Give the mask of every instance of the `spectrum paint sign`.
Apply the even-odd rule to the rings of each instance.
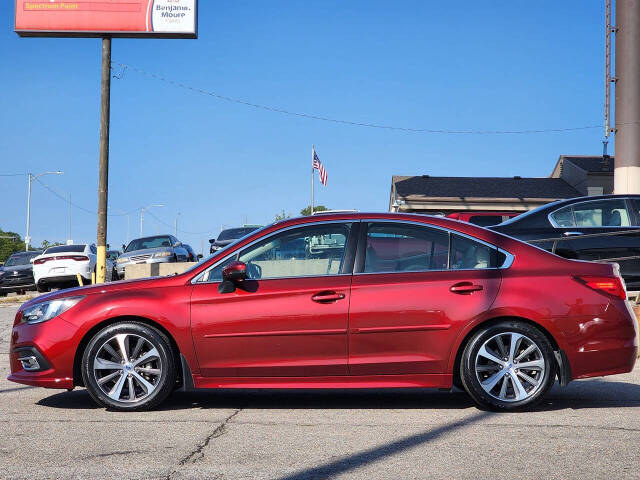
[[[38,1],[16,0],[15,7],[15,31],[21,36],[100,37],[104,36],[121,37],[189,38],[197,38],[197,0],[42,0]]]

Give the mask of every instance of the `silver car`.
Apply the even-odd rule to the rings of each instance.
[[[126,266],[134,264],[155,263],[184,262],[190,261],[188,252],[180,241],[172,235],[157,235],[132,240],[124,249],[124,251],[118,258],[116,267],[118,278],[120,279],[124,278]]]

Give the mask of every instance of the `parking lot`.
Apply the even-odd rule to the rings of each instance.
[[[477,410],[465,394],[421,390],[411,391],[297,391],[293,392],[213,391],[174,394],[159,411],[136,413],[114,413],[96,407],[82,388],[72,392],[26,387],[6,381],[11,323],[18,306],[0,306],[0,470],[5,478],[84,478],[171,479],[196,478],[242,479],[375,478],[637,478],[640,474],[640,368],[626,375],[575,382],[565,389],[556,388],[541,407],[530,413],[496,414]]]

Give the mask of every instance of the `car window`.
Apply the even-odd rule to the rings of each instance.
[[[497,253],[496,249],[471,239],[452,233],[451,243],[450,268],[454,270],[463,269],[477,269],[496,268],[497,260]]]
[[[81,253],[85,251],[86,245],[82,244],[76,245],[66,245],[50,247],[44,252],[48,254],[53,253]]]
[[[290,277],[334,275],[340,274],[345,252],[346,241],[350,230],[350,224],[326,224],[322,225],[307,226],[285,231],[267,238],[244,250],[238,256],[238,260],[247,264],[247,277],[251,279],[268,279]]]
[[[573,209],[576,227],[601,227],[630,226],[629,216],[624,199],[611,199],[608,200],[584,202],[573,205]]]
[[[155,248],[168,247],[172,246],[171,236],[160,236],[148,237],[132,240],[127,247],[125,251],[126,252]]]
[[[368,224],[364,272],[369,273],[441,270],[447,269],[449,237],[447,232],[431,228],[411,225],[392,223],[378,223],[374,222]]]
[[[558,210],[550,215],[552,222],[558,227],[571,227],[575,226],[572,208],[571,206],[567,206]]]
[[[474,215],[469,218],[469,222],[476,225],[485,227],[486,226],[490,226],[495,225],[501,223],[503,219],[502,215]]]

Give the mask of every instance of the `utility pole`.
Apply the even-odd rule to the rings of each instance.
[[[69,217],[69,229],[68,244],[72,243],[72,208],[71,193],[69,193],[69,209],[68,213]]]
[[[31,185],[33,181],[42,176],[47,175],[53,175],[51,174],[59,175],[65,173],[61,171],[50,172],[48,171],[35,175],[31,173],[27,173],[28,179],[28,187],[27,210],[26,225],[25,246],[25,250],[29,252],[29,247],[31,242],[30,229],[30,219],[31,197]]]
[[[640,193],[640,0],[617,0],[615,7],[615,122],[615,151],[614,194],[627,194]]]
[[[104,283],[106,278],[107,211],[108,199],[109,142],[110,116],[110,95],[111,73],[111,38],[107,36],[102,39],[102,65],[101,98],[100,139],[98,207],[97,242],[97,250],[96,283]]]

